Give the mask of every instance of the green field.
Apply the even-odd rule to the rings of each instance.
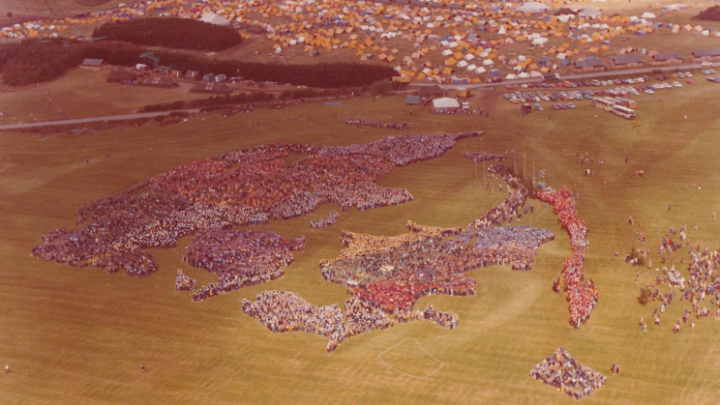
[[[404,105],[401,98],[342,100],[342,106],[315,104],[232,116],[199,115],[184,124],[117,129],[89,135],[47,136],[0,132],[0,365],[9,364],[13,373],[0,375],[0,404],[551,404],[575,401],[528,377],[531,368],[561,345],[584,364],[606,373],[609,384],[582,402],[588,404],[715,404],[720,386],[719,323],[710,317],[674,336],[670,329],[685,307],[677,300],[665,314],[660,328],[650,324],[646,334],[636,325],[642,315],[649,321],[655,302],[643,308],[637,301],[636,272],[622,260],[631,247],[641,247],[633,232],[643,231],[653,252],[669,227],[688,224],[691,243],[718,248],[720,228],[711,215],[720,208],[720,163],[716,138],[720,130],[716,112],[717,86],[703,83],[638,99],[638,120],[626,121],[580,103],[577,110],[535,112],[522,118],[518,106],[500,100],[497,93],[477,91],[472,103],[489,109],[491,117],[431,115]],[[282,279],[193,304],[190,295],[173,290],[177,267],[203,285],[215,277],[181,262],[181,253],[192,237],[183,238],[176,249],[153,250],[161,269],[148,278],[136,278],[92,268],[79,269],[31,258],[31,251],[45,233],[60,227],[73,228],[77,208],[189,161],[237,149],[282,141],[337,145],[368,142],[397,131],[345,126],[346,116],[411,124],[412,130],[431,133],[485,130],[485,137],[462,140],[443,157],[393,170],[378,181],[380,185],[407,188],[416,197],[411,203],[361,212],[354,209],[341,213],[337,226],[311,232],[309,222],[337,208],[327,204],[311,215],[287,221],[272,221],[259,229],[271,229],[290,239],[305,234],[308,241]],[[341,304],[348,296],[343,287],[322,281],[317,261],[337,256],[342,247],[338,242],[341,229],[387,236],[404,232],[406,220],[437,226],[465,226],[504,198],[494,180],[490,189],[482,188],[482,167],[462,157],[468,151],[502,152],[516,150],[518,170],[546,169],[549,185],[578,190],[577,209],[591,231],[584,270],[600,289],[600,300],[587,324],[577,331],[570,326],[565,295],[552,293],[551,286],[571,252],[568,236],[558,225],[555,214],[540,204],[521,223],[554,230],[557,240],[541,247],[532,272],[514,272],[503,266],[469,272],[478,282],[476,297],[431,296],[419,300],[416,309],[430,302],[439,310],[459,313],[461,327],[450,331],[424,320],[350,338],[329,356],[325,352],[326,338],[304,333],[272,334],[255,320],[242,314],[240,302],[268,288],[295,291],[313,305]],[[596,176],[584,177],[575,153],[592,155]],[[622,375],[610,376],[611,363],[620,363]],[[636,218],[635,228],[627,224],[628,214]],[[646,171],[644,178],[633,175],[637,169]]]

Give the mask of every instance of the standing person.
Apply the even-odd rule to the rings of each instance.
[[[6,374],[9,374],[10,372],[9,365],[6,364],[5,369]]]
[[[146,368],[145,368],[144,364],[141,364],[141,369],[143,373],[146,372]]]

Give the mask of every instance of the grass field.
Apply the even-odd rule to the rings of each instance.
[[[685,307],[678,301],[665,313],[661,327],[650,326],[646,334],[636,325],[641,315],[649,319],[653,306],[637,304],[636,270],[623,262],[624,254],[639,244],[634,235],[640,224],[654,250],[669,226],[690,225],[690,242],[718,247],[720,228],[712,219],[720,194],[720,162],[715,139],[720,128],[716,115],[717,88],[703,83],[671,93],[638,97],[638,120],[626,121],[583,105],[576,110],[535,113],[521,117],[517,106],[497,100],[497,93],[480,92],[473,102],[490,109],[490,117],[429,115],[403,105],[401,98],[349,100],[338,106],[315,104],[224,118],[217,115],[198,116],[181,125],[119,129],[86,136],[40,136],[0,132],[0,365],[9,364],[13,373],[0,375],[2,404],[477,404],[533,404],[570,403],[574,401],[527,376],[534,365],[562,345],[582,363],[608,374],[611,363],[619,362],[623,374],[609,377],[607,386],[582,402],[588,404],[710,404],[718,401],[720,353],[717,344],[720,324],[710,317],[674,336],[670,328]],[[192,238],[183,238],[177,249],[153,250],[161,269],[142,280],[93,268],[77,269],[32,258],[30,252],[45,233],[60,227],[73,228],[78,206],[109,195],[185,162],[233,150],[281,141],[306,141],[335,145],[365,142],[398,132],[345,126],[346,116],[412,124],[411,129],[426,132],[486,131],[484,137],[463,140],[441,158],[394,170],[379,180],[379,185],[408,188],[416,198],[409,204],[360,212],[354,209],[340,214],[337,226],[312,232],[308,223],[337,207],[327,205],[308,216],[255,228],[275,230],[286,238],[307,235],[306,251],[297,253],[284,278],[198,303],[173,289],[177,267],[203,284],[212,280],[211,274],[181,263],[181,253]],[[590,227],[590,247],[586,253],[585,271],[600,289],[600,300],[588,323],[576,331],[569,326],[565,295],[552,293],[551,285],[571,251],[568,236],[558,225],[555,214],[541,205],[521,222],[554,230],[557,240],[541,247],[532,272],[512,272],[506,266],[470,271],[479,286],[474,297],[431,296],[419,300],[418,309],[430,302],[439,310],[459,313],[460,328],[450,331],[428,322],[414,322],[348,339],[333,355],[325,354],[326,339],[305,333],[272,334],[254,319],[241,314],[240,301],[266,289],[290,289],[317,306],[342,302],[348,297],[342,287],[322,281],[317,261],[334,257],[342,250],[338,241],[341,230],[387,235],[402,233],[407,219],[426,225],[465,226],[504,198],[495,187],[482,189],[474,163],[462,157],[468,151],[502,152],[516,150],[519,170],[546,169],[550,185],[578,190],[577,209]],[[588,152],[595,160],[596,177],[584,177],[575,154]],[[636,227],[627,224],[628,215],[636,217]],[[636,169],[645,170],[645,177],[635,177]]]

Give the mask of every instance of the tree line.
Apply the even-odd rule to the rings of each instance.
[[[232,60],[213,59],[177,50],[158,50],[136,45],[112,41],[100,41],[84,42],[57,38],[53,39],[35,39],[25,40],[18,44],[0,44],[0,71],[3,77],[3,83],[10,85],[25,85],[51,80],[57,77],[67,69],[80,65],[84,58],[102,59],[111,65],[132,66],[142,63],[154,68],[165,66],[182,71],[193,70],[199,71],[201,75],[207,73],[224,74],[230,77],[237,76],[260,82],[274,82],[320,88],[333,88],[366,86],[383,79],[391,78],[395,73],[391,67],[373,64],[348,63],[291,64],[251,62]]]
[[[123,21],[109,22],[94,30],[92,39],[96,41],[104,40],[129,42],[133,44],[149,46],[158,46],[181,49],[208,51],[221,51],[242,43],[243,39],[240,33],[229,27],[216,25],[192,19],[170,18],[144,18]]]

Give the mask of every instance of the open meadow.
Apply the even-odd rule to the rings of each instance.
[[[688,303],[676,302],[665,314],[660,327],[650,324],[655,301],[644,307],[638,303],[637,269],[623,261],[632,247],[642,247],[634,232],[645,232],[652,258],[668,228],[687,224],[690,243],[720,247],[720,224],[712,215],[720,209],[720,169],[716,86],[703,82],[670,93],[638,96],[637,121],[627,121],[581,103],[576,110],[535,112],[522,117],[518,106],[503,101],[495,91],[476,91],[471,105],[489,110],[489,117],[428,114],[427,108],[405,106],[403,97],[344,99],[339,107],[313,103],[277,110],[262,109],[225,118],[218,114],[194,115],[185,124],[121,128],[85,135],[50,136],[0,131],[0,365],[8,364],[13,372],[0,375],[2,404],[561,404],[575,401],[529,377],[531,368],[562,346],[581,362],[608,376],[607,386],[582,401],[587,404],[715,404],[720,387],[720,323],[711,315],[673,335],[671,328]],[[412,132],[438,133],[483,130],[484,137],[464,139],[442,157],[393,170],[378,181],[381,186],[406,188],[415,196],[411,203],[362,211],[353,208],[340,214],[337,226],[311,231],[310,222],[338,208],[326,204],[310,215],[246,229],[274,230],[287,239],[306,235],[306,247],[285,270],[286,277],[200,302],[174,288],[177,267],[203,285],[216,277],[181,261],[182,253],[193,237],[184,237],[175,249],[152,249],[161,270],[143,279],[93,267],[78,269],[31,257],[31,252],[45,234],[57,228],[74,229],[78,206],[110,195],[192,160],[280,141],[343,145],[367,142],[403,132],[345,125],[343,120],[353,117],[388,122],[408,122]],[[588,322],[577,330],[569,326],[566,297],[550,289],[571,251],[569,237],[550,208],[535,200],[535,212],[516,222],[552,230],[557,238],[541,247],[531,272],[510,271],[509,266],[496,266],[467,273],[478,282],[475,297],[430,296],[420,299],[415,308],[424,309],[427,303],[460,315],[460,326],[452,331],[422,320],[350,338],[332,354],[325,354],[326,338],[306,333],[274,334],[241,311],[241,301],[265,290],[289,290],[315,305],[341,305],[349,296],[344,287],[323,281],[317,262],[337,257],[342,247],[338,242],[342,230],[379,235],[403,234],[407,219],[424,225],[464,227],[506,198],[505,183],[489,179],[490,189],[483,188],[483,165],[464,159],[465,152],[507,153],[506,163],[529,177],[545,170],[549,186],[573,189],[579,216],[587,221],[590,233],[584,269],[600,290],[600,299]],[[91,105],[99,112],[125,108],[120,96]],[[60,80],[52,94],[71,93]],[[587,153],[594,161],[583,166],[576,156]],[[649,322],[647,334],[637,325],[641,315]],[[621,366],[621,375],[609,374],[613,361]],[[582,175],[587,166],[595,170],[595,176]],[[652,279],[646,273],[640,277],[642,286]],[[66,111],[74,117],[74,104],[67,104]],[[676,254],[688,260],[685,247]],[[635,226],[628,225],[628,215],[635,217]]]

